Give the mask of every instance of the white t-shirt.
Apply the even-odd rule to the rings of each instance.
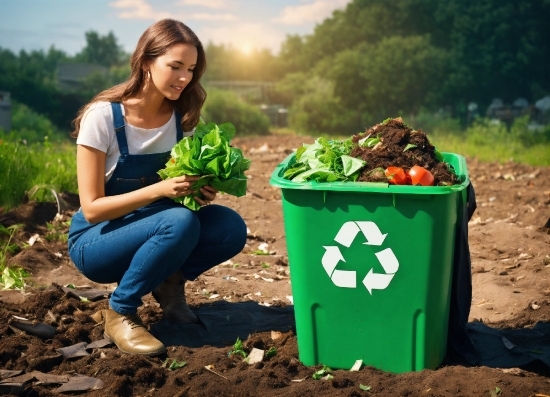
[[[110,102],[96,102],[90,106],[84,115],[81,121],[79,133],[76,143],[82,145],[91,147],[106,153],[105,176],[105,183],[109,180],[115,169],[120,153],[113,123],[113,115]],[[168,152],[177,143],[176,122],[175,112],[169,121],[161,127],[150,129],[139,128],[125,123],[125,128],[128,146],[129,154],[144,154]],[[184,137],[193,135],[194,130],[182,133]],[[124,106],[122,106],[122,113],[124,116]]]

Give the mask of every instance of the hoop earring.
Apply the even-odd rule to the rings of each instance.
[[[145,91],[148,89],[151,77],[149,69],[145,74],[142,88],[144,92]]]

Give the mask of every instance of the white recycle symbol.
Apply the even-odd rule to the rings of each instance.
[[[342,225],[334,240],[338,243],[349,248],[360,230],[366,238],[365,245],[380,246],[386,238],[387,234],[382,234],[378,227],[374,222],[368,221],[348,221]],[[374,254],[384,269],[385,273],[374,273],[373,268],[371,268],[365,277],[362,282],[372,296],[372,289],[383,289],[387,288],[399,267],[398,261],[390,247]],[[340,251],[339,246],[323,246],[326,250],[322,259],[322,265],[333,282],[336,286],[346,288],[356,288],[356,271],[352,270],[335,270],[340,261],[346,262]]]

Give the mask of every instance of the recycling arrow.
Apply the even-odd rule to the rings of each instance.
[[[372,289],[386,289],[393,278],[399,267],[399,263],[392,250],[389,248],[375,254],[386,273],[384,274],[374,273],[373,269],[371,268],[362,282],[372,296]]]
[[[369,221],[348,221],[343,224],[334,239],[338,243],[349,248],[355,239],[358,233],[362,232],[366,240],[365,245],[378,246],[382,245],[388,233],[382,234],[376,223]],[[363,284],[372,296],[372,289],[377,289],[381,290],[388,287],[399,267],[399,263],[391,248],[387,248],[375,254],[385,273],[377,273],[371,268],[363,280]],[[356,288],[356,271],[352,270],[340,270],[336,269],[340,261],[346,262],[338,246],[322,246],[326,250],[322,258],[322,264],[325,270],[335,285],[339,287],[348,288]]]
[[[356,236],[359,231],[362,231],[367,241],[363,244],[372,245],[381,245],[388,233],[382,234],[378,227],[374,222],[368,221],[360,221],[356,222],[352,221],[348,221],[342,225],[334,240],[346,247],[350,247]]]
[[[322,263],[324,268],[327,273],[336,286],[347,288],[356,288],[356,271],[334,270],[340,261],[346,262],[337,246],[323,246],[326,250],[324,256],[323,254]]]

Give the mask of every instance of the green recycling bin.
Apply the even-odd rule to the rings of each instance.
[[[464,157],[451,153],[443,153],[445,160],[454,170],[461,184],[450,186],[425,187],[353,182],[318,183],[314,182],[296,183],[281,177],[295,154],[289,155],[271,174],[270,185],[281,188],[283,210],[300,361],[309,366],[322,364],[333,368],[350,369],[358,359],[365,365],[396,373],[434,369],[442,362],[446,352],[454,245],[457,223],[461,216],[469,179]]]

